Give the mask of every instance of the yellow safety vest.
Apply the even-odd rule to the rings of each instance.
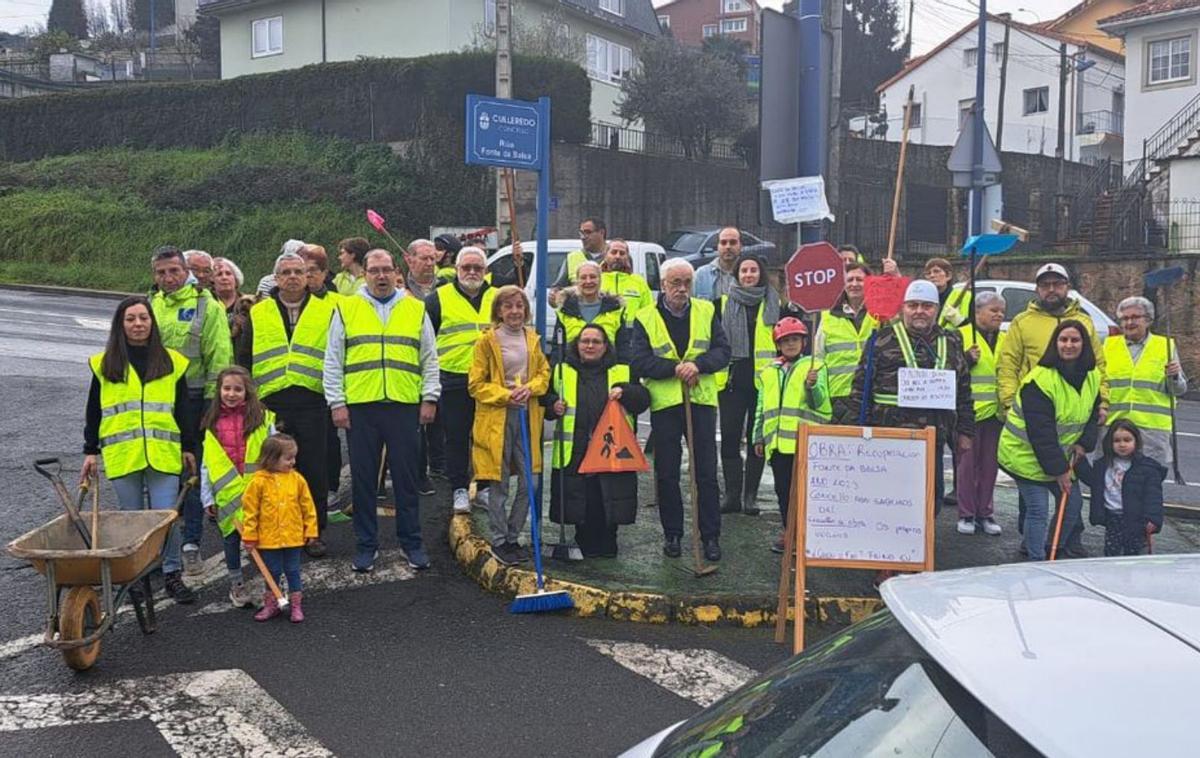
[[[345,329],[344,387],[346,404],[356,404],[384,401],[415,404],[421,401],[420,335],[425,316],[424,303],[415,297],[402,296],[392,309],[387,324],[383,324],[371,303],[359,295],[345,300],[338,306]]]
[[[824,333],[824,360],[828,373],[831,398],[849,397],[852,391],[853,379],[859,363],[863,347],[879,325],[877,320],[868,314],[864,316],[861,325],[856,329],[852,320],[832,315],[827,311],[822,316],[818,331]]]
[[[907,368],[919,368],[911,342],[906,329],[901,321],[897,321],[892,326],[906,364]],[[936,355],[934,369],[941,370],[945,368],[947,360],[947,342],[944,332],[936,338],[935,345]],[[871,398],[877,405],[898,406],[898,395],[885,393],[873,392]]]
[[[644,327],[652,350],[656,356],[676,361],[692,361],[710,348],[711,325],[714,314],[713,302],[691,298],[689,312],[689,343],[683,357],[679,356],[658,307],[643,309],[636,318]],[[674,377],[666,379],[641,379],[651,395],[651,410],[656,411],[682,404],[683,399],[680,380]],[[700,374],[698,383],[690,389],[689,396],[692,402],[699,405],[717,406],[717,392],[715,374]]]
[[[186,285],[169,295],[159,291],[155,292],[151,300],[153,313],[164,346],[178,351],[188,362],[187,383],[190,390],[203,389],[208,379],[205,375],[202,357],[202,346],[204,325],[208,314],[208,305],[213,301],[206,291],[201,291],[193,285]],[[189,310],[193,311],[190,320],[182,320],[179,314]]]
[[[1171,357],[1172,347],[1167,337],[1150,334],[1135,365],[1124,337],[1120,335],[1107,337],[1104,344],[1109,393],[1109,410],[1107,419],[1108,423],[1124,418],[1143,429],[1171,431],[1171,398],[1165,368]]]
[[[567,256],[567,269],[568,281],[572,284],[577,283],[577,275],[579,267],[584,263],[593,259],[582,249],[569,252]]]
[[[954,329],[963,324],[969,325],[973,313],[972,308],[972,297],[969,289],[965,286],[952,291],[940,311],[937,324],[946,329]]]
[[[636,274],[617,271],[602,272],[601,279],[601,290],[618,296],[623,299],[624,320],[625,325],[631,325],[637,314],[642,308],[653,305],[653,297],[652,292],[644,278]]]
[[[773,337],[773,327],[765,323],[764,318],[765,307],[760,303],[758,309],[755,332],[753,339],[753,349],[754,371],[757,376],[777,355],[777,351]],[[729,367],[716,374],[717,387],[719,391],[724,390],[728,383],[729,375]],[[720,300],[723,313],[728,303],[728,295],[721,295]]]
[[[559,363],[555,368],[556,376],[556,386],[559,390],[560,397],[566,406],[566,410],[561,422],[562,426],[561,435],[556,432],[553,451],[552,467],[558,469],[565,467],[572,459],[575,425],[578,374],[575,368],[565,363]],[[616,384],[629,382],[630,378],[629,366],[625,364],[616,364],[607,369],[607,386],[610,391]],[[631,414],[625,414],[632,429],[636,432],[635,420]],[[581,441],[586,443],[589,439],[585,436]]]
[[[322,298],[309,296],[293,332],[290,344],[278,303],[272,297],[255,304],[250,311],[252,327],[252,376],[258,387],[258,394],[263,398],[288,387],[299,386],[323,395],[323,366],[329,326],[336,305],[332,297]]]
[[[477,312],[469,301],[459,292],[453,283],[437,287],[436,293],[441,307],[441,320],[436,339],[440,370],[449,373],[468,374],[472,363],[474,346],[483,330],[491,326],[490,318],[495,290],[489,286],[483,292],[480,308]]]
[[[828,424],[832,417],[832,407],[829,396],[825,397],[819,407],[813,409],[806,383],[807,375],[813,364],[813,357],[805,357],[785,368],[776,361],[764,367],[758,375],[758,387],[762,410],[762,423],[765,458],[769,459],[772,453],[776,451],[786,454],[795,454],[800,424]]]
[[[1056,370],[1042,366],[1036,366],[1021,382],[1021,387],[1034,382],[1054,403],[1058,442],[1066,461],[1072,447],[1082,435],[1099,393],[1100,373],[1094,368],[1086,378],[1081,391],[1077,391]],[[1004,469],[1015,476],[1034,481],[1053,481],[1052,477],[1043,471],[1029,440],[1018,388],[1012,408],[1008,414],[999,440],[998,459]]]
[[[618,332],[622,325],[623,318],[621,309],[600,312],[593,321],[589,322],[581,317],[565,313],[560,309],[555,317],[562,323],[565,334],[565,338],[569,342],[575,339],[586,325],[591,324],[598,326],[604,330],[611,344],[615,345]]]
[[[110,480],[149,468],[167,474],[179,474],[182,470],[181,434],[174,417],[176,384],[186,373],[189,363],[183,355],[171,349],[166,349],[173,365],[171,373],[144,384],[134,369],[127,365],[125,382],[110,382],[101,371],[104,352],[93,355],[88,362],[100,385],[101,420],[99,426],[100,445],[105,471]]]
[[[976,423],[997,416],[999,407],[998,392],[996,373],[996,359],[999,354],[1005,338],[1005,332],[1000,332],[997,336],[996,346],[994,351],[985,339],[977,338],[976,343],[980,350],[980,356],[970,373]],[[972,328],[969,324],[958,328],[964,343],[964,353],[971,348]]]
[[[365,283],[365,276],[354,276],[348,271],[343,270],[334,276],[333,281],[333,285],[339,295],[346,297],[354,296]]]
[[[257,470],[262,444],[267,439],[269,430],[276,420],[274,414],[268,410],[261,425],[246,438],[244,473],[240,474],[212,430],[206,430],[203,442],[203,460],[208,473],[217,510],[217,522],[223,536],[227,537],[237,530],[243,519],[242,508],[242,495],[253,473]]]

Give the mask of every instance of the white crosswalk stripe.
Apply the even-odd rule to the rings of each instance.
[[[669,649],[641,643],[588,639],[587,644],[630,671],[647,678],[678,696],[706,707],[756,676],[757,672],[712,650],[704,649]]]

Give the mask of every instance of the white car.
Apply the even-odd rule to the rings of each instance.
[[[1026,310],[1027,304],[1036,298],[1035,284],[1029,282],[1010,280],[985,279],[976,281],[976,293],[987,291],[999,292],[1005,299],[1006,303],[1005,319],[1001,329],[1007,331],[1011,322],[1016,315]],[[1117,323],[1100,308],[1072,288],[1068,296],[1079,302],[1084,310],[1091,318],[1097,334],[1101,341],[1107,336],[1120,335],[1121,331]],[[956,285],[957,290],[966,285]]]
[[[632,240],[628,242],[633,272],[643,277],[657,298],[660,287],[659,267],[666,256],[664,249],[659,244]],[[547,285],[552,286],[557,278],[568,253],[581,248],[580,239],[548,239],[549,254],[547,272]],[[516,283],[511,245],[506,245],[491,255],[486,262],[495,282]],[[536,303],[534,278],[535,264],[540,248],[536,240],[522,241],[525,272],[529,272],[525,284],[525,291],[532,302]],[[552,333],[553,326],[556,322],[554,309],[549,308],[547,322],[548,333]]]
[[[1195,694],[1200,665],[1200,555],[1153,556],[1019,564],[907,575],[887,580],[880,589],[887,609],[826,639],[748,683],[686,721],[664,730],[623,754],[629,758],[657,756],[825,756],[831,758],[929,758],[1069,756],[1084,758],[1196,756]]]

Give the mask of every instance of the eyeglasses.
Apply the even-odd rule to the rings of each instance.
[[[482,272],[486,269],[483,265],[475,264],[459,264],[458,269],[464,272],[471,272],[478,273]]]
[[[668,279],[663,281],[666,287],[678,289],[689,287],[692,283],[691,279]]]
[[[370,268],[365,270],[368,275],[373,276],[379,276],[390,275],[396,271],[395,267],[384,267],[382,268]]]
[[[283,269],[276,274],[276,278],[299,277],[305,276],[305,272],[300,269]]]
[[[593,229],[579,229],[579,236],[584,237],[597,232],[599,230]]]

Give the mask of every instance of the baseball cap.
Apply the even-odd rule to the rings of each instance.
[[[911,282],[907,287],[904,298],[904,302],[923,302],[937,304],[939,303],[938,293],[934,284],[927,280],[918,279]]]
[[[1054,274],[1059,276],[1066,280],[1070,281],[1070,277],[1067,271],[1062,265],[1055,263],[1047,263],[1037,270],[1035,278],[1035,282],[1040,279],[1045,275],[1050,274]]]

